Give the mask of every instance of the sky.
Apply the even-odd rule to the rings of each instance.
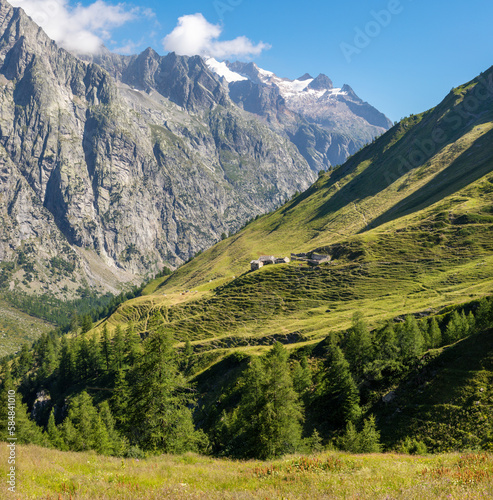
[[[394,121],[426,110],[438,104],[452,88],[468,81],[493,65],[493,2],[482,0],[435,2],[428,0],[283,0],[182,0],[178,2],[158,0],[129,0],[124,3],[112,0],[9,0],[12,5],[22,7],[53,39],[69,50],[97,52],[103,43],[110,50],[125,54],[137,54],[149,46],[163,55],[171,51],[188,55],[198,54],[212,56],[219,60],[254,61],[257,65],[282,77],[294,79],[306,73],[316,76],[322,72],[330,77],[336,88],[348,83],[359,97],[373,105]]]

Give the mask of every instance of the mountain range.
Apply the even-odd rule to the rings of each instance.
[[[348,86],[335,90],[327,77],[305,78],[291,82],[249,64],[227,63],[231,72],[251,75],[230,83],[216,70],[227,66],[197,56],[159,55],[150,48],[137,56],[120,56],[106,51],[97,56],[77,57],[60,48],[19,8],[13,8],[4,0],[0,0],[0,220],[0,257],[2,264],[2,286],[11,293],[50,294],[63,299],[77,296],[86,288],[99,293],[119,291],[123,283],[135,283],[167,266],[174,268],[243,225],[251,218],[274,209],[298,191],[304,191],[316,179],[318,172],[337,164],[391,126],[387,118],[356,97]]]
[[[20,391],[39,428],[26,439],[66,449],[83,450],[73,435],[75,425],[82,436],[85,431],[78,413],[98,416],[92,404],[116,418],[118,431],[134,441],[137,451],[156,452],[156,445],[147,443],[147,428],[163,417],[156,429],[169,428],[169,408],[176,408],[177,395],[185,395],[182,404],[188,437],[185,441],[171,418],[173,432],[160,441],[160,451],[181,452],[188,448],[170,448],[170,444],[196,447],[198,437],[212,455],[265,458],[267,446],[280,432],[284,437],[272,455],[320,450],[325,444],[358,453],[385,450],[409,453],[482,450],[474,458],[491,449],[493,422],[493,208],[493,66],[473,80],[453,89],[436,107],[403,120],[338,167],[324,173],[306,190],[275,210],[256,219],[168,275],[154,278],[130,300],[123,299],[104,314],[74,318],[64,335],[45,334],[35,343],[33,356],[25,344],[10,365]],[[95,438],[91,447],[105,453]],[[116,428],[108,416],[108,433]],[[250,261],[262,257],[263,267]],[[164,396],[170,403],[154,404]],[[297,430],[288,420],[300,423]],[[168,390],[175,379],[175,391]]]

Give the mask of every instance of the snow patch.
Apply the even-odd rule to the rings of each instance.
[[[232,82],[248,80],[247,78],[237,73],[230,70],[224,62],[220,62],[213,58],[208,58],[205,62],[211,71],[224,78],[228,83]]]

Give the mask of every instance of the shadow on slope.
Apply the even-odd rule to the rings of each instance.
[[[493,170],[493,151],[491,147],[493,140],[493,130],[491,130],[479,138],[452,163],[424,186],[411,194],[375,219],[366,227],[362,229],[360,233],[395,219],[423,209],[456,192],[479,179]],[[471,165],[471,150],[476,149],[472,160],[475,164]]]

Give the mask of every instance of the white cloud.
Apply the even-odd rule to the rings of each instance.
[[[74,8],[69,7],[68,0],[8,0],[13,6],[22,8],[38,25],[42,27],[49,37],[68,50],[84,53],[94,53],[100,50],[104,40],[108,40],[110,36],[110,30],[136,18],[141,12],[138,8],[128,9],[125,4],[110,5],[101,0],[97,1],[86,7],[79,4]],[[146,9],[142,14],[148,17],[153,14]]]
[[[221,26],[212,24],[207,21],[201,13],[183,16],[178,19],[178,23],[174,30],[163,39],[163,45],[164,49],[171,52],[175,52],[180,55],[205,55],[220,59],[236,56],[237,57],[245,57],[258,55],[265,49],[270,48],[270,45],[260,42],[256,45],[250,40],[243,36],[227,41],[219,41],[218,39],[222,31]]]

